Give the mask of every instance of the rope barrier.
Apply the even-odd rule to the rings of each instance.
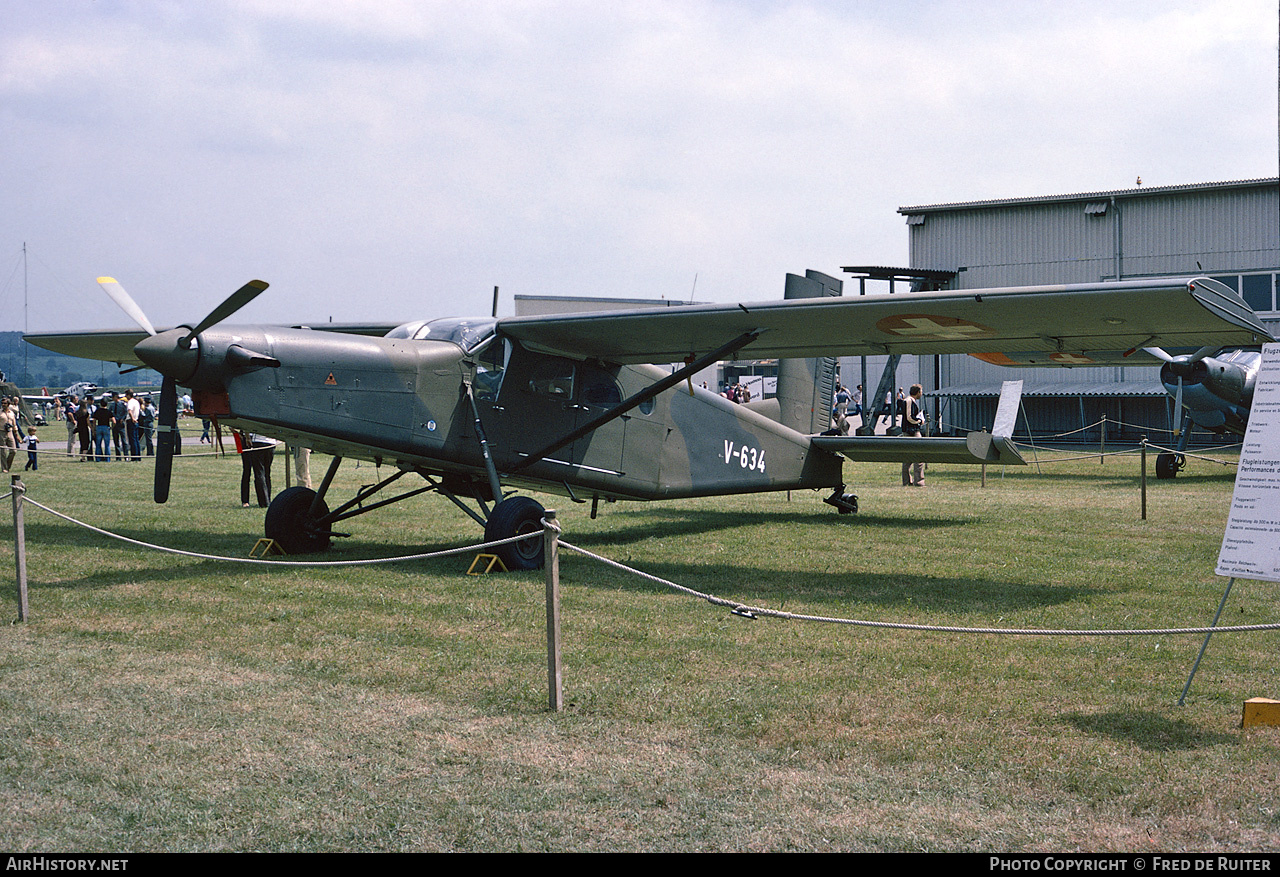
[[[965,627],[911,624],[899,622],[886,622],[793,613],[745,604],[698,591],[628,566],[561,540],[560,546],[597,561],[710,603],[729,608],[737,614],[856,626],[930,632],[1039,636],[1119,636],[1201,634],[1212,632],[1239,632],[1269,630],[1280,630],[1280,623],[1215,627],[1107,630],[1103,629],[1033,629]]]
[[[86,454],[75,451],[68,453],[64,450],[38,449],[34,452],[40,457],[56,457],[69,459],[78,458],[91,462],[141,461],[146,460],[151,461],[155,460],[155,453],[149,454],[144,452],[135,458],[131,454],[109,455],[112,459],[100,461],[95,459],[96,455],[92,450]],[[238,455],[233,451],[207,451],[175,453],[174,459],[213,457],[228,457]],[[33,453],[24,446],[18,446],[18,452]]]
[[[1165,433],[1171,435],[1179,435],[1181,430],[1171,430],[1166,428],[1143,424],[1138,424],[1107,418],[1101,419],[1083,427],[1050,435],[1041,436],[1042,441],[1051,441],[1095,429],[1104,423],[1129,428],[1136,431],[1148,434],[1157,433]],[[942,429],[963,432],[980,431],[950,421],[940,421]],[[1209,447],[1200,450],[1213,450],[1237,448],[1239,443]],[[1200,435],[1207,435],[1209,431],[1201,431]]]
[[[1099,452],[1069,457],[1056,457],[1038,460],[1038,464],[1048,464],[1086,459],[1095,459],[1103,457],[1140,454],[1140,448],[1106,452]],[[1053,452],[1055,450],[1016,442],[1014,444],[1021,448],[1029,448],[1034,451],[1041,452]]]
[[[1188,452],[1160,446],[1149,443],[1147,445],[1148,449],[1199,459],[1208,462],[1218,463],[1225,466],[1239,466],[1238,460],[1221,460],[1214,458]]]
[[[587,558],[664,586],[670,589],[751,618],[761,617],[852,626],[926,632],[995,635],[1046,636],[1139,636],[1221,633],[1280,630],[1280,623],[1210,627],[1138,629],[1066,629],[1002,628],[930,625],[794,613],[735,601],[693,589],[616,561],[559,539],[561,529],[557,521],[543,521],[544,528],[554,531],[560,546]],[[395,557],[332,561],[278,561],[259,558],[230,557],[176,549],[127,537],[81,521],[24,496],[23,501],[67,522],[121,542],[166,553],[206,560],[288,567],[326,567],[363,566],[438,558],[504,545],[531,538],[530,534],[517,535],[506,539],[443,550]]]
[[[1049,441],[1089,430],[1097,427],[1105,421],[1099,420],[1089,425],[1077,429],[1051,435],[1042,436],[1043,440]],[[969,432],[976,431],[984,431],[984,427],[976,430],[948,421],[940,421],[941,428],[956,431]],[[1116,423],[1116,421],[1111,420],[1107,420],[1106,423]]]
[[[172,554],[208,560],[264,565],[303,567],[329,567],[370,565],[436,558],[504,545],[530,538],[529,534],[513,536],[507,539],[432,552],[386,558],[359,559],[335,561],[280,561],[258,558],[242,558],[207,554],[166,547],[120,535],[78,520],[26,497],[25,502],[66,521],[99,534],[130,544]]]

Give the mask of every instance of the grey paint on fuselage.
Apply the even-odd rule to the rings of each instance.
[[[483,479],[483,462],[464,385],[471,382],[499,473],[668,374],[658,367],[571,360],[528,351],[513,344],[496,398],[489,388],[496,374],[452,342],[326,335],[326,344],[317,346],[312,330],[229,328],[207,329],[200,341],[215,359],[233,343],[288,364],[277,368],[258,368],[224,379],[233,420],[326,452]],[[508,482],[560,493],[576,491],[619,499],[654,499],[840,485],[840,457],[811,449],[807,437],[706,390],[681,385],[665,392],[522,471]],[[198,368],[191,385],[202,383]]]

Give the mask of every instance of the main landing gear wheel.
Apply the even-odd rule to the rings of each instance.
[[[500,546],[493,550],[509,570],[534,570],[542,568],[544,563],[543,518],[544,509],[540,503],[526,496],[514,496],[499,502],[494,508],[486,523],[485,542],[497,541],[525,533],[531,533],[533,538]]]
[[[1178,454],[1165,452],[1158,455],[1156,462],[1156,475],[1158,479],[1173,479],[1185,465],[1185,458],[1182,454]]]
[[[312,516],[311,509],[316,497],[315,491],[301,486],[296,486],[287,489],[275,497],[268,507],[265,518],[265,535],[276,542],[287,554],[307,554],[323,552],[329,548],[331,540],[331,530],[327,525],[319,526],[316,522],[328,514],[328,508],[322,499],[319,503],[316,516]]]

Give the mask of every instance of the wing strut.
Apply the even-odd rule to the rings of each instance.
[[[633,395],[605,413],[577,428],[558,440],[527,456],[507,471],[514,472],[524,469],[619,417],[697,372],[735,352],[758,338],[762,329],[744,333],[707,354],[693,361],[642,391]]]
[[[493,462],[479,410],[475,400],[470,380],[464,380],[465,392],[474,416],[474,424],[491,490],[494,504],[503,502],[500,479]]]

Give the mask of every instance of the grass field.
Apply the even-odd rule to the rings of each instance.
[[[1175,706],[1201,637],[1051,638],[919,633],[740,617],[566,552],[562,557],[566,711],[547,712],[542,574],[466,577],[470,557],[362,568],[275,569],[179,558],[113,542],[27,507],[31,622],[0,627],[0,849],[36,851],[259,850],[1273,850],[1280,846],[1280,728],[1239,728],[1242,700],[1280,694],[1275,632],[1215,636],[1184,707]],[[990,473],[984,490],[976,468],[932,466],[925,490],[901,489],[896,465],[845,465],[863,513],[839,517],[812,492],[603,507],[597,521],[564,498],[540,498],[560,511],[565,540],[704,592],[799,613],[958,626],[1133,628],[1207,625],[1226,582],[1213,575],[1235,470],[1194,461],[1176,482],[1150,483],[1149,520],[1140,522],[1136,458],[1093,459]],[[244,556],[261,532],[262,510],[239,508],[237,459],[181,458],[169,506],[150,503],[150,463],[98,465],[51,459],[26,479],[32,499],[131,537],[217,554]],[[351,521],[332,558],[391,556],[479,541],[479,529],[443,499],[423,497]],[[1273,583],[1237,582],[1223,624],[1278,621],[1280,598]],[[348,497],[374,470],[345,466],[330,496]],[[0,570],[12,570],[11,524],[5,523]],[[3,572],[4,612],[16,616],[11,572]]]

